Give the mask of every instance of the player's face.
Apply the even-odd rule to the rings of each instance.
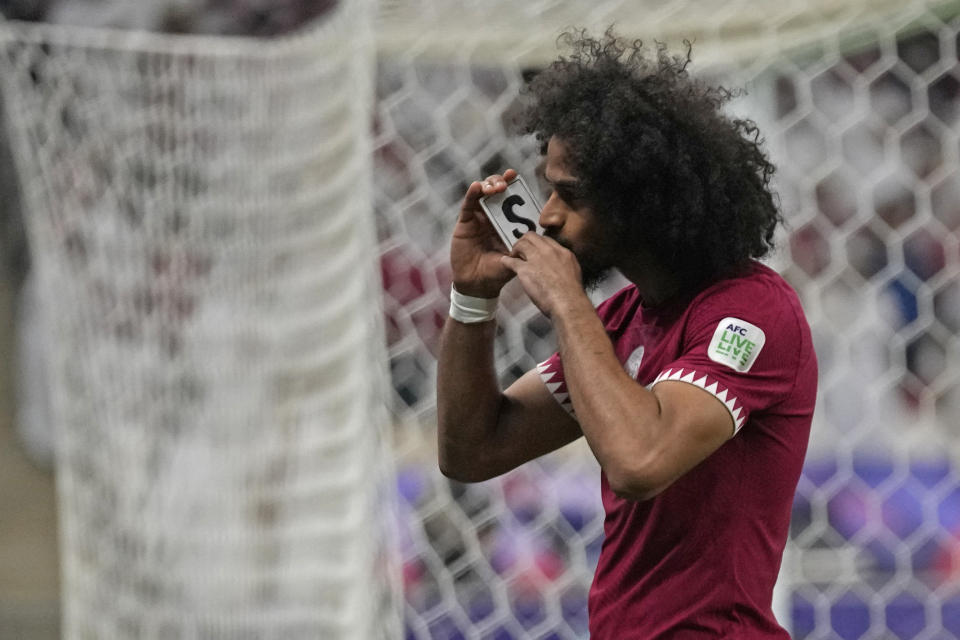
[[[579,189],[579,180],[574,174],[568,158],[567,146],[555,136],[549,140],[543,166],[543,177],[548,187],[549,197],[541,212],[539,223],[545,230],[544,235],[552,238],[575,254],[581,267],[583,284],[586,289],[591,289],[599,283],[615,264],[614,238],[608,238]]]

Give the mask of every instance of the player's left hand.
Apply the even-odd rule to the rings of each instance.
[[[587,297],[582,285],[581,270],[576,256],[569,250],[551,238],[528,232],[515,244],[511,253],[501,257],[502,264],[515,273],[524,290],[538,308],[549,317],[561,311],[571,302],[580,302]]]

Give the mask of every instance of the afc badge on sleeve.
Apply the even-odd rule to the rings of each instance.
[[[762,329],[748,322],[732,317],[723,319],[718,325],[708,348],[708,357],[715,362],[729,367],[739,372],[746,372],[750,370],[765,343],[765,335]]]

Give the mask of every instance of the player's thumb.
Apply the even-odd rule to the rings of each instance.
[[[464,222],[472,221],[476,215],[479,205],[479,200],[483,194],[481,182],[475,181],[468,186],[459,214],[458,220]]]
[[[519,267],[523,262],[523,260],[518,258],[513,257],[509,255],[502,255],[500,258],[500,262],[502,266],[506,267],[510,272],[516,273]]]

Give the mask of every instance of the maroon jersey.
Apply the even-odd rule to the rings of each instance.
[[[625,287],[597,308],[620,361],[635,380],[650,388],[664,380],[677,380],[697,386],[718,398],[729,410],[735,435],[707,458],[654,498],[640,502],[623,499],[613,494],[604,473],[601,477],[605,538],[589,599],[590,629],[592,640],[719,638],[756,639],[789,639],[772,614],[771,601],[787,536],[792,502],[807,446],[816,393],[817,367],[809,329],[796,294],[774,270],[755,262],[744,276],[718,282],[693,297],[656,308],[644,308],[634,285]],[[539,367],[543,381],[561,404],[575,416],[557,353]]]

